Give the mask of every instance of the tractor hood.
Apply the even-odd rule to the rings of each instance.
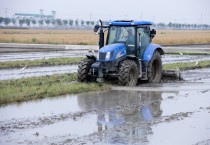
[[[104,53],[109,52],[113,52],[115,50],[119,50],[125,48],[125,44],[121,43],[117,43],[113,44],[107,45],[103,47],[98,51]]]
[[[126,48],[125,44],[121,43],[117,43],[113,44],[107,45],[101,48],[98,53],[98,57],[97,60],[100,61],[112,61],[118,59],[118,58],[126,55]],[[111,56],[108,56],[109,55]]]

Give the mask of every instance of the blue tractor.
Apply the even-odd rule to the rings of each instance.
[[[123,20],[115,21],[111,22],[104,26],[100,19],[100,25],[96,25],[94,28],[94,32],[99,32],[99,49],[97,57],[93,55],[88,55],[87,58],[80,62],[78,69],[78,82],[89,82],[93,81],[102,82],[107,78],[114,77],[118,79],[119,85],[126,86],[136,86],[138,80],[145,80],[150,83],[156,83],[160,82],[162,75],[162,64],[161,55],[164,55],[164,51],[162,49],[160,45],[152,43],[152,40],[156,33],[156,31],[150,28],[153,23],[148,21],[135,21],[131,20],[127,21]],[[104,45],[104,34],[106,30],[107,32],[106,45]]]

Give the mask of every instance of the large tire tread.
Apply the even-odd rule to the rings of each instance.
[[[82,60],[78,66],[78,71],[77,78],[78,82],[91,82],[92,78],[89,74],[88,74],[92,64],[94,63],[94,60],[92,59],[86,59]]]
[[[118,79],[119,85],[126,86],[136,86],[137,82],[138,73],[138,69],[136,63],[134,61],[130,60],[124,60],[121,64],[120,68],[119,69],[119,75]],[[130,80],[130,74],[131,76],[130,71],[133,69],[134,72],[132,80]]]
[[[152,58],[149,63],[148,66],[147,70],[148,72],[148,82],[151,83],[159,83],[161,81],[162,75],[162,62],[160,53],[157,51],[155,51]]]

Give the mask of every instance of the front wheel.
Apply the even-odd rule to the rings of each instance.
[[[149,63],[148,66],[148,82],[151,83],[159,83],[161,81],[162,75],[162,62],[160,53],[157,51],[155,51],[152,58]]]
[[[137,66],[135,62],[131,60],[124,60],[121,65],[119,70],[119,74],[118,79],[120,85],[125,86],[136,86],[137,82],[138,74],[138,70]]]
[[[93,79],[91,75],[89,73],[91,66],[94,62],[94,60],[92,59],[84,59],[86,60],[82,60],[78,66],[78,72],[77,76],[78,82],[91,82]]]

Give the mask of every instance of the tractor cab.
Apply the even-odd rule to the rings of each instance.
[[[107,42],[106,46],[107,45],[118,43],[124,43],[126,46],[126,52],[129,56],[129,54],[134,55],[135,55],[135,46],[136,42],[135,35],[135,28],[133,27],[117,26],[110,26],[107,38]]]
[[[130,20],[132,21],[118,21],[110,22],[108,26],[104,26],[104,28],[108,28],[108,33],[106,41],[106,45],[114,44],[119,43],[124,43],[126,48],[126,51],[127,55],[134,55],[140,58],[141,58],[143,53],[146,48],[150,43],[151,42],[153,37],[155,36],[156,32],[154,29],[150,30],[150,26],[152,25],[152,22],[146,21],[134,21]],[[104,45],[104,34],[99,36],[101,37],[99,40],[99,48],[102,48]],[[99,29],[99,26],[95,26],[98,27]],[[100,33],[102,33],[101,30]]]
[[[136,85],[138,79],[143,80],[147,80],[150,82],[159,82],[161,78],[162,70],[162,64],[161,57],[164,53],[160,45],[154,44],[152,42],[152,38],[155,36],[156,32],[154,29],[149,29],[153,22],[145,21],[125,21],[119,20],[121,21],[114,21],[107,24],[109,25],[103,25],[102,21],[100,21],[100,25],[96,25],[94,29],[94,33],[99,31],[99,49],[97,57],[93,56],[87,56],[86,62],[81,62],[81,67],[79,64],[78,75],[78,80],[82,82],[85,81],[95,80],[98,82],[103,82],[106,77],[111,76],[118,77],[119,84],[123,85],[127,85],[131,86]],[[104,41],[104,31],[108,31],[105,45]],[[85,72],[80,69],[84,68],[84,64],[88,64],[85,66],[87,69]]]

